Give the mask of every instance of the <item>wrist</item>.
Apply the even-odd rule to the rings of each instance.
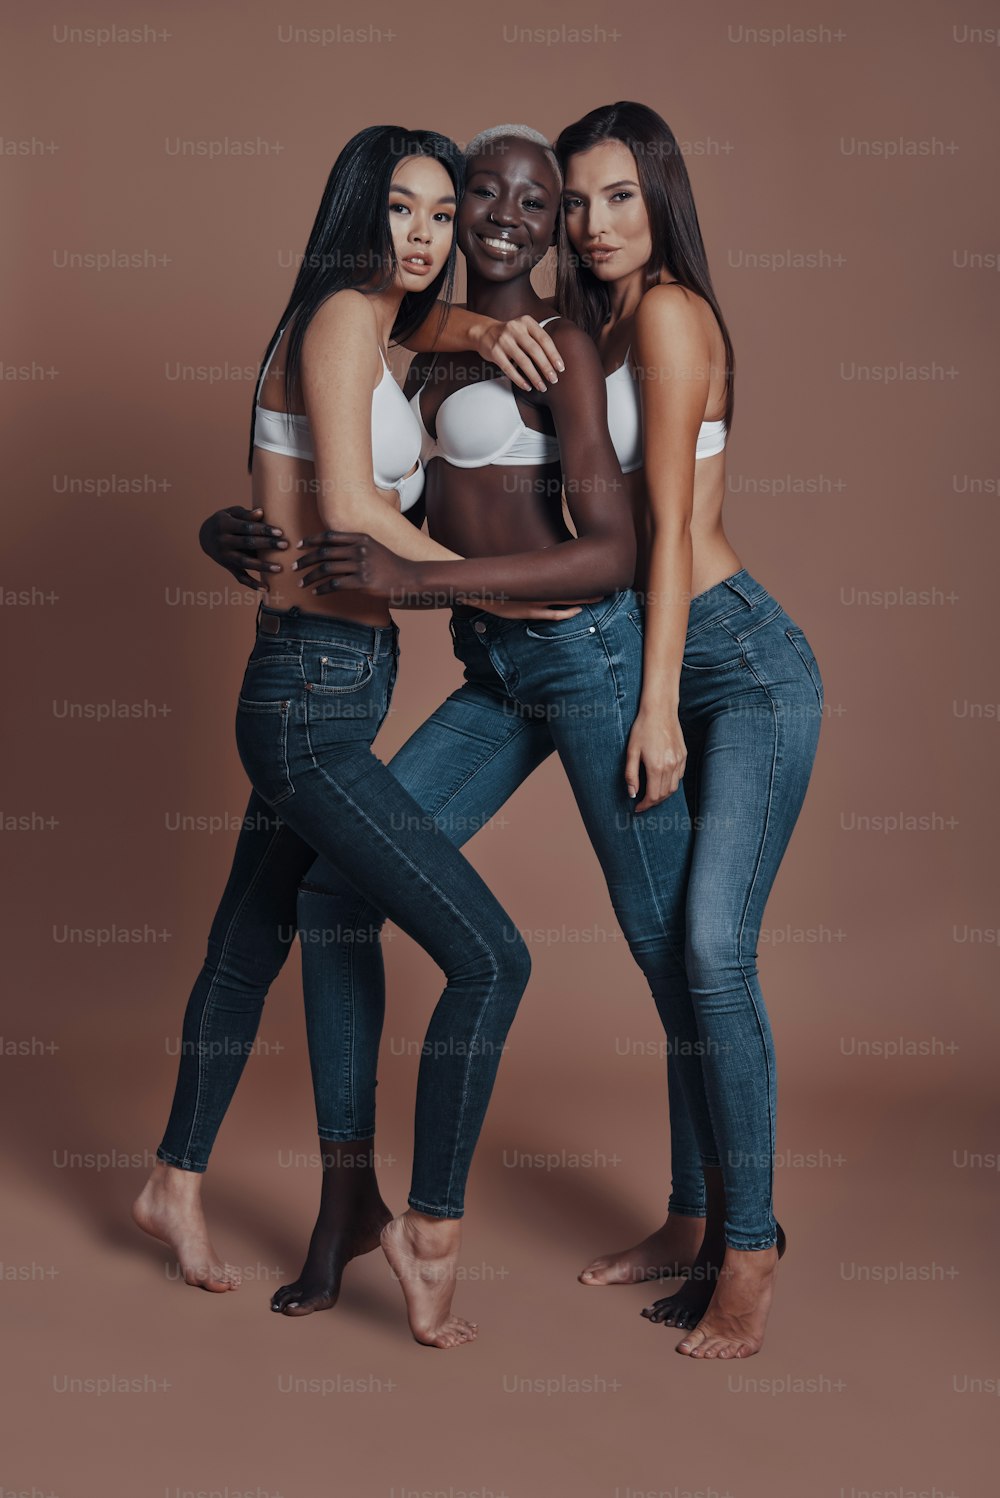
[[[469,327],[469,335],[473,349],[482,356],[486,356],[484,345],[488,334],[494,329],[502,325],[499,320],[475,313]]]

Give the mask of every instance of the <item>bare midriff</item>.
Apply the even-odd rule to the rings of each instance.
[[[690,526],[692,546],[692,598],[703,593],[740,570],[742,565],[723,528],[722,515],[725,493],[725,451],[696,461],[691,521]],[[646,588],[651,542],[650,510],[644,470],[640,468],[625,476],[636,529],[638,549],[635,589],[642,595]]]

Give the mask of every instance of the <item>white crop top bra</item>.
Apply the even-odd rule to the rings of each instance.
[[[378,488],[397,490],[401,511],[405,512],[420,498],[424,485],[424,470],[420,458],[423,429],[395,380],[380,349],[384,372],[372,395],[371,434],[374,482]],[[313,462],[314,450],[308,417],[304,414],[271,410],[261,406],[258,399],[254,415],[254,447]],[[270,356],[261,373],[266,376]]]
[[[607,416],[610,435],[623,473],[633,472],[643,466],[643,450],[640,393],[629,363],[627,349],[624,362],[606,377],[607,397]],[[696,448],[696,459],[704,459],[724,450],[726,443],[726,425],[724,420],[701,422]]]
[[[558,438],[532,429],[524,423],[510,382],[506,377],[488,378],[467,385],[447,396],[436,414],[436,439],[428,432],[420,410],[420,397],[430,375],[430,369],[424,382],[409,402],[424,435],[421,456],[424,465],[438,455],[454,467],[477,468],[492,465],[542,465],[559,462]]]

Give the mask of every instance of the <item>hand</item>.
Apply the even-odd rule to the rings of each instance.
[[[633,810],[638,813],[660,804],[677,790],[684,772],[687,750],[676,713],[651,713],[640,708],[631,731],[627,750],[625,776],[628,793],[633,799],[638,796],[641,770],[645,773],[645,794]]]
[[[506,322],[491,321],[477,342],[477,350],[484,359],[495,364],[517,387],[526,391],[533,387],[543,392],[547,389],[546,380],[551,384],[558,383],[557,371],[562,372],[565,366],[553,340],[533,317],[523,316]]]
[[[217,511],[206,519],[200,528],[199,539],[203,551],[216,563],[232,573],[238,582],[256,590],[269,591],[267,580],[257,580],[250,575],[250,571],[268,573],[282,571],[280,564],[257,559],[258,552],[288,548],[280,528],[262,524],[263,510],[233,506]]]
[[[367,534],[335,531],[327,531],[304,539],[297,544],[307,552],[292,564],[292,569],[304,574],[299,581],[299,587],[310,587],[315,595],[347,590],[383,597],[398,604],[415,593],[416,564],[399,556]]]
[[[536,620],[559,620],[572,618],[582,610],[576,604],[567,604],[560,605],[511,600],[504,602],[479,603],[475,606],[488,613],[505,618]],[[598,600],[592,599],[582,602],[592,602]]]

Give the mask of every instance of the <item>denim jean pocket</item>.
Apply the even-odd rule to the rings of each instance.
[[[237,749],[243,766],[255,789],[272,806],[280,804],[294,793],[288,762],[288,728],[292,705],[290,699],[263,701],[251,700],[241,695],[238,700],[236,720]]]
[[[806,636],[799,626],[793,624],[785,628],[785,635],[800,657],[808,672],[817,696],[821,710],[824,704],[824,687],[817,661]]]
[[[303,661],[306,691],[321,695],[342,695],[359,691],[368,685],[374,673],[372,658],[362,648],[336,642],[310,648],[305,654]]]
[[[611,620],[628,596],[624,590],[616,594],[610,594],[593,605],[584,605],[579,613],[568,619],[547,621],[543,620],[533,621],[525,626],[527,636],[534,639],[549,641],[555,644],[577,640],[597,634],[599,626]]]
[[[723,623],[718,620],[686,640],[682,662],[682,670],[691,673],[692,677],[699,677],[710,672],[718,673],[736,670],[745,665],[744,653],[734,637],[725,627]]]

